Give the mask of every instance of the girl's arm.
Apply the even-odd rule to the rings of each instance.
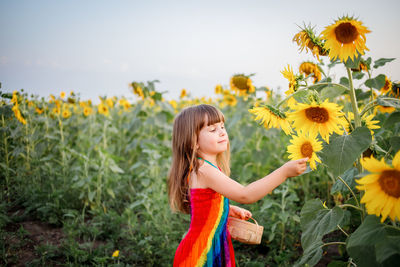
[[[299,175],[305,171],[308,158],[307,158],[287,162],[270,174],[246,186],[244,186],[230,178],[220,171],[208,164],[204,164],[199,168],[198,177],[206,187],[210,188],[230,199],[239,203],[246,204],[254,203],[262,198],[282,183],[289,177],[293,177]]]

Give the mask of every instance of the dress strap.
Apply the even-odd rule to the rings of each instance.
[[[214,165],[214,164],[207,160],[200,157],[198,157],[198,159],[203,160],[212,166],[220,170],[220,171],[222,170],[218,167]]]

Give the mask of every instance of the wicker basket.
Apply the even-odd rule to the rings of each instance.
[[[228,217],[228,221],[227,225],[228,229],[232,238],[243,243],[250,244],[260,244],[263,232],[264,227],[259,225],[258,225],[257,221],[252,218],[250,219],[254,220],[255,224],[244,220],[233,217]]]

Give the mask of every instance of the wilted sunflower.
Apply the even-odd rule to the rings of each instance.
[[[130,84],[133,89],[134,94],[138,95],[143,101],[145,98],[145,96],[143,90],[139,84],[135,82],[133,82]]]
[[[25,125],[27,123],[23,116],[22,115],[20,110],[19,107],[18,103],[16,102],[14,106],[12,108],[12,112],[13,110],[14,114],[18,121]]]
[[[293,126],[298,130],[305,132],[309,132],[314,134],[319,133],[324,140],[329,144],[329,135],[334,132],[339,134],[343,134],[343,130],[342,127],[346,126],[347,122],[341,113],[342,106],[341,108],[335,103],[330,103],[326,100],[320,104],[313,102],[310,104],[303,103],[299,103],[292,109],[296,110],[288,115],[288,119],[293,122]]]
[[[292,139],[290,141],[292,144],[287,147],[287,150],[290,154],[288,159],[296,160],[308,157],[309,159],[308,161],[311,169],[316,170],[316,162],[321,162],[316,153],[317,152],[322,150],[322,142],[318,140],[316,134],[307,134],[299,132],[298,136],[292,135]]]
[[[246,96],[250,93],[254,93],[255,92],[255,88],[252,83],[251,79],[247,76],[243,74],[237,74],[233,76],[232,76],[230,80],[230,84],[231,90],[232,90],[239,94],[239,96]]]
[[[389,96],[392,96],[396,98],[400,98],[400,83],[393,83],[392,86],[392,88],[390,92],[389,91]]]
[[[358,53],[362,55],[364,54],[364,50],[369,50],[365,45],[366,38],[365,34],[370,32],[367,27],[363,26],[361,21],[355,20],[354,18],[345,16],[335,21],[335,23],[331,25],[326,27],[324,31],[322,31],[322,38],[326,40],[325,44],[325,48],[329,50],[329,56],[331,60],[338,58],[344,62],[349,58],[353,59],[357,57]]]
[[[358,72],[363,71],[368,72],[370,68],[369,62],[368,64],[365,60],[361,59],[359,64],[358,68],[352,68],[351,70],[355,72]]]
[[[313,74],[310,76],[314,78],[314,83],[315,83],[321,80],[322,74],[321,76],[321,72],[318,66],[318,65],[315,64],[311,62],[303,62],[300,66],[298,71],[306,76]]]
[[[384,85],[380,90],[381,93],[384,94],[389,93],[387,92],[391,91],[392,87],[392,83],[390,79],[385,75],[385,83]]]
[[[382,216],[381,221],[382,222],[389,216],[394,222],[396,217],[400,221],[400,151],[398,151],[392,161],[393,168],[386,164],[383,158],[379,161],[372,156],[361,160],[361,165],[372,174],[367,175],[360,179],[356,180],[359,185],[355,187],[359,190],[365,191],[365,193],[361,200],[361,203],[365,203],[368,214],[374,214],[377,216]]]
[[[293,70],[289,64],[288,64],[287,68],[285,67],[283,71],[281,71],[285,79],[286,78],[289,82],[289,89],[286,91],[285,92],[286,96],[288,96],[294,93],[298,90],[299,86],[299,80],[302,78],[299,76],[295,76]],[[288,106],[290,107],[296,104],[297,103],[295,99],[292,96],[287,102]]]
[[[327,52],[324,46],[323,40],[322,40],[318,37],[315,35],[313,27],[309,26],[304,26],[299,33],[297,33],[294,37],[292,41],[297,43],[300,47],[299,49],[301,53],[304,49],[308,52],[308,48],[314,56],[319,60],[319,55],[323,56],[327,55]]]
[[[292,130],[290,124],[286,118],[285,114],[279,110],[269,105],[264,105],[266,106],[253,107],[253,108],[249,110],[249,112],[256,115],[256,118],[253,120],[261,120],[260,124],[264,124],[265,128],[278,128],[276,129],[282,128],[282,129],[287,135],[291,134]]]

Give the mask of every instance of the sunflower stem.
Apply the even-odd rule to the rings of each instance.
[[[337,226],[341,232],[345,234],[347,238],[349,235],[349,234],[342,229],[339,225],[339,223]]]
[[[362,111],[361,110],[360,117],[361,117],[371,109],[377,106],[379,106],[379,104],[377,104],[378,99],[376,99],[372,101],[367,104]],[[392,100],[396,98],[387,97],[383,97],[379,99],[384,100]]]
[[[363,209],[359,207],[349,204],[343,204],[338,206],[341,208],[350,207],[358,210],[363,211]]]
[[[363,212],[363,211],[360,207],[360,205],[357,198],[355,194],[348,184],[339,176],[338,175],[338,179],[346,186],[353,196],[356,202],[358,208]],[[348,203],[347,205],[349,205]]]
[[[353,84],[353,80],[351,70],[350,68],[346,67],[347,72],[349,81],[349,89],[350,89],[349,93],[350,95],[353,112],[354,114],[355,128],[361,127],[361,120],[360,115],[358,110],[357,101]]]

